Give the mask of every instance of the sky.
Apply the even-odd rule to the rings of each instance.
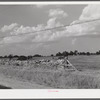
[[[11,54],[18,55],[32,55],[36,54],[47,55],[54,54],[60,51],[60,52],[73,50],[94,52],[100,50],[100,44],[99,46],[100,40],[100,22],[99,20],[86,23],[82,24],[77,24],[85,21],[89,21],[95,19],[99,19],[100,17],[100,5],[90,4],[76,4],[78,5],[73,4],[67,5],[69,4],[61,5],[47,5],[35,4],[29,5],[0,5],[0,55],[7,55]],[[62,26],[64,25],[70,25],[72,26],[68,26],[57,29],[49,30],[45,31],[37,32],[36,31],[44,30],[50,28]]]

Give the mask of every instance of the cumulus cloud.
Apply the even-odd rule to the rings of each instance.
[[[3,32],[9,31],[13,29],[17,26],[19,25],[17,23],[13,23],[10,25],[4,25],[1,29],[0,31]]]
[[[74,21],[70,24],[71,26],[66,27],[66,29],[62,31],[60,31],[54,32],[50,38],[51,40],[56,38],[65,37],[77,37],[84,36],[88,36],[92,35],[90,36],[98,35],[99,33],[99,31],[100,21],[96,21],[85,23],[82,22],[87,21],[93,21],[91,20],[100,18],[100,6],[98,5],[88,5],[83,9],[82,13],[79,17],[79,19]],[[58,25],[59,26],[63,25],[59,22],[60,21],[56,22],[57,19],[66,17],[68,16],[67,13],[66,14],[63,10],[59,9],[50,9],[49,12],[49,17],[53,17],[49,20],[48,21],[49,24],[47,25],[51,27],[53,26],[53,27]],[[84,24],[79,24],[79,23],[83,23]],[[98,29],[98,33],[97,31]]]
[[[62,25],[58,20],[57,22],[55,16],[54,18],[50,18],[47,22],[47,24],[46,28],[50,28],[57,27]]]
[[[37,27],[33,27],[25,26],[27,27],[22,26],[22,25],[16,28],[16,31],[15,29],[10,32],[8,37],[3,38],[0,43],[19,43],[27,41],[28,43],[30,41],[34,43],[40,43],[41,41],[41,43],[53,41],[55,40],[63,34],[60,34],[60,32],[56,32],[56,30],[52,31],[52,30],[43,31],[39,32],[35,32],[38,31],[43,30],[54,27],[58,26],[61,24],[58,22],[56,23],[54,19],[53,21],[48,21],[46,26],[45,24],[45,26],[41,24],[36,26]]]
[[[83,10],[81,16],[80,14],[79,19],[74,21],[70,24],[72,26],[67,26],[67,27],[61,30],[50,30],[38,32],[34,32],[36,31],[43,30],[50,28],[61,26],[64,25],[57,19],[67,17],[68,15],[67,13],[60,9],[51,9],[49,12],[49,18],[46,24],[47,25],[41,24],[40,24],[36,26],[31,27],[29,26],[22,26],[24,25],[17,26],[19,25],[15,23],[11,23],[13,24],[7,26],[6,24],[3,28],[1,28],[2,32],[4,32],[8,30],[11,30],[10,35],[10,36],[15,35],[17,36],[15,37],[4,38],[3,43],[12,43],[14,40],[14,43],[18,42],[22,42],[28,40],[26,41],[30,41],[34,43],[42,43],[47,42],[54,41],[58,40],[63,37],[75,37],[87,36],[91,37],[98,36],[100,32],[99,33],[100,29],[100,21],[95,21],[82,24],[76,24],[79,23],[89,20],[100,18],[100,9],[99,5],[87,5]],[[76,40],[76,38],[72,41],[72,44],[74,44]],[[18,36],[21,34],[26,34],[21,37],[22,36]],[[77,25],[74,25],[75,24]]]
[[[69,16],[68,15],[66,12],[61,9],[50,9],[49,12],[49,17],[53,17],[62,18]]]
[[[86,6],[83,10],[82,13],[79,18],[78,20],[72,22],[71,25],[73,25],[73,26],[66,27],[67,31],[70,36],[85,36],[83,35],[87,36],[91,36],[89,35],[94,36],[95,33],[95,35],[99,34],[100,21],[93,21],[92,20],[100,18],[100,5],[90,5]],[[92,22],[85,23],[81,24],[77,24],[77,23],[81,23],[85,21],[92,21]],[[77,25],[74,25],[75,23]],[[98,33],[97,31],[98,29]]]
[[[10,32],[10,35],[28,35],[29,33],[29,35],[33,33],[33,35],[38,33],[35,32],[38,31],[46,29],[44,28],[46,27],[42,24],[37,25],[36,27],[34,26],[32,27],[28,26],[24,26],[22,25],[14,29]]]
[[[27,41],[25,40],[29,41],[30,38],[34,36],[32,35],[31,37],[31,33],[30,35],[26,35],[20,36],[19,35],[13,36],[4,37],[0,42],[0,44],[10,44],[13,43],[11,44],[15,43],[19,43]]]
[[[50,9],[49,12],[48,17],[49,15],[49,19],[47,21],[46,25],[42,24],[36,25],[38,26],[32,26],[34,27],[20,25],[16,23],[13,23],[9,25],[4,25],[0,30],[4,35],[5,33],[5,37],[7,34],[7,37],[3,38],[0,42],[1,43],[19,43],[27,41],[27,42],[30,41],[34,43],[38,43],[42,42],[41,43],[54,41],[63,36],[64,34],[65,33],[60,31],[59,33],[57,30],[49,30],[45,31],[37,32],[36,31],[44,30],[50,28],[61,26],[63,25],[58,19],[64,18],[68,16],[68,14],[64,11],[61,9]],[[47,6],[45,5],[35,5],[38,7]]]
[[[27,26],[25,28],[22,24],[21,26],[17,28],[10,32],[11,35],[17,35],[21,34],[30,33],[34,31],[35,31],[35,27],[31,27]]]
[[[79,20],[87,20],[100,18],[100,5],[90,4],[92,5],[89,5],[84,8],[82,13],[80,17],[79,16]]]

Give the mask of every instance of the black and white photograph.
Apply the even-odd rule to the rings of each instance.
[[[69,4],[65,3],[53,4],[46,3],[38,4],[40,3],[34,4],[18,4],[0,4],[0,89],[48,89],[49,92],[58,92],[57,90],[53,91],[50,89],[100,89],[100,3],[93,4],[89,3],[82,3],[84,4],[75,3]]]

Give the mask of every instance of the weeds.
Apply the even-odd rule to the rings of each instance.
[[[14,70],[7,68],[0,68],[0,73],[1,73],[9,77],[10,75],[10,78],[16,78],[22,81],[35,82],[35,83],[51,87],[56,88],[66,89],[70,88],[73,89],[71,88],[76,89],[76,88],[79,89],[93,89],[100,88],[100,86],[99,79],[96,77],[94,77],[87,75],[84,74],[84,75],[80,73],[80,74],[77,72],[68,72],[62,71],[64,72],[54,71],[56,72],[48,71],[43,71],[39,70],[41,71],[37,70],[33,71],[26,70],[22,70],[12,69]]]

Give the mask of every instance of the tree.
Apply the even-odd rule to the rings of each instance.
[[[23,55],[22,55],[18,57],[18,60],[27,60],[27,57]]]
[[[75,50],[74,53],[74,55],[77,55],[78,54],[78,50]]]
[[[32,59],[32,56],[30,55],[26,58],[28,59]]]
[[[12,56],[15,58],[16,58],[20,57],[17,55]]]
[[[75,52],[71,51],[70,50],[69,55],[73,55],[74,53]]]
[[[8,56],[6,55],[2,58],[8,58]]]
[[[89,55],[92,53],[88,52],[85,54]]]
[[[68,56],[69,53],[66,51],[65,51],[61,54],[64,56]]]
[[[3,56],[0,56],[0,58],[3,58]]]
[[[86,53],[84,52],[80,52],[77,54],[82,55],[86,55]]]
[[[100,55],[100,50],[96,52],[96,55]]]
[[[62,53],[59,52],[55,55],[58,56],[62,56]]]
[[[52,57],[55,55],[51,54],[51,58]]]
[[[37,54],[36,54],[32,57],[43,57],[41,55]]]
[[[10,59],[14,58],[13,57],[13,54],[11,54],[7,57]]]

